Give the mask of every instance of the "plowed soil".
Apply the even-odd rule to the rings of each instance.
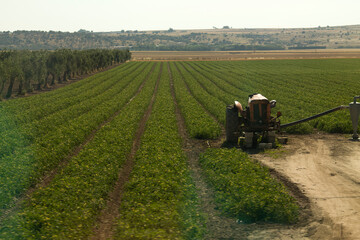
[[[309,201],[310,207],[312,213],[305,226],[293,230],[296,235],[303,232],[302,238],[317,239],[360,239],[360,142],[350,140],[350,135],[317,133],[309,135],[290,135],[288,144],[281,149],[269,154],[253,154],[252,156],[266,165],[273,169],[274,175],[283,176],[287,179],[285,180],[295,184]],[[259,229],[254,237],[259,237],[267,232]],[[285,236],[278,234],[277,239],[289,239]],[[288,237],[291,235],[291,231],[287,231]]]
[[[215,60],[219,61],[224,60],[249,60],[292,59],[310,59],[333,58],[360,58],[360,49],[316,49],[312,50],[289,50],[267,51],[132,51],[132,60],[137,61],[211,61]]]

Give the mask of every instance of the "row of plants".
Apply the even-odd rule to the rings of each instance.
[[[297,221],[299,213],[299,208],[294,198],[289,194],[284,186],[271,177],[268,168],[264,167],[250,159],[247,154],[238,149],[209,149],[201,155],[199,160],[205,177],[208,183],[214,188],[216,202],[219,208],[225,215],[237,218],[239,222],[247,223],[256,222],[266,222],[293,223]]]
[[[358,95],[359,84],[356,80],[358,77],[358,59],[328,59],[326,60],[292,60],[221,62],[191,62],[187,64],[200,74],[206,77],[202,85],[205,88],[210,83],[216,84],[220,90],[218,95],[214,90],[213,95],[222,98],[227,95],[233,96],[235,90],[239,92],[237,100],[246,105],[248,95],[254,93],[260,93],[271,99],[276,99],[278,103],[276,110],[283,112],[282,122],[286,123],[307,117],[341,105],[345,105],[352,100],[353,96]],[[348,111],[341,111],[309,122],[286,129],[289,132],[298,132],[302,133],[311,132],[314,127],[330,132],[341,132],[348,133],[352,132],[350,119]],[[225,92],[221,94],[221,89]]]
[[[204,109],[197,101],[189,92],[183,78],[180,74],[174,63],[168,63],[171,70],[171,77],[175,94],[176,100],[181,112],[185,122],[187,131],[192,138],[205,139],[213,139],[217,138],[220,134],[221,128],[217,122],[211,117],[207,113]]]
[[[220,101],[227,105],[227,104],[232,103],[236,100],[236,97],[234,93],[224,91],[223,88],[224,88],[224,84],[220,79],[216,79],[211,73],[198,68],[194,63],[185,62],[184,65],[193,76],[204,89],[210,94],[215,97]]]
[[[17,136],[22,136],[29,144],[35,139],[46,133],[50,133],[62,125],[66,124],[92,109],[103,102],[113,97],[113,95],[120,91],[131,82],[131,77],[137,76],[126,71],[128,75],[123,75],[117,70],[115,73],[103,74],[99,75],[100,82],[97,81],[97,87],[87,89],[87,91],[83,91],[78,94],[74,94],[78,91],[72,91],[72,86],[67,89],[74,95],[67,97],[66,94],[60,95],[60,98],[43,94],[41,99],[47,104],[43,106],[36,103],[39,98],[22,99],[14,104],[15,101],[8,101],[1,104],[3,116],[1,118],[2,125],[7,124],[6,128],[2,128],[0,135],[2,139],[0,146],[0,156],[11,154],[16,147],[25,147],[24,143],[19,146],[15,143],[18,139]],[[11,139],[14,134],[16,137]],[[82,84],[86,85],[87,81]],[[10,128],[9,124],[13,125]],[[19,110],[26,109],[23,111]]]
[[[179,71],[185,82],[190,92],[201,105],[211,114],[218,119],[219,122],[223,125],[225,125],[225,116],[224,111],[225,113],[226,106],[225,102],[220,100],[216,97],[204,89],[203,85],[200,84],[194,76],[193,72],[185,67],[183,63],[179,62],[175,62],[175,65]]]
[[[31,96],[31,98],[16,98],[11,101],[1,102],[0,104],[8,113],[12,115],[16,124],[21,125],[25,122],[29,124],[29,121],[38,120],[53,113],[68,107],[74,104],[97,95],[105,91],[121,79],[137,69],[141,64],[133,62],[132,63],[124,64],[110,70],[93,75],[80,81],[74,82],[64,88],[60,88],[55,91],[50,91]]]
[[[150,117],[146,124],[145,132],[141,140],[141,145],[135,156],[135,164],[129,180],[126,185],[124,194],[120,208],[120,216],[117,222],[117,239],[201,239],[204,234],[204,220],[198,209],[198,202],[195,190],[189,174],[187,159],[182,149],[182,142],[178,131],[175,113],[175,108],[171,94],[169,73],[163,68],[158,91]]]
[[[150,72],[154,64],[149,64],[143,69],[136,69],[142,74],[137,74],[135,78],[122,79],[118,82],[124,82],[118,84],[107,92],[101,95],[103,97],[92,99],[88,99],[89,103],[92,107],[79,116],[72,118],[72,111],[68,111],[67,116],[64,120],[65,123],[55,128],[50,132],[41,134],[33,138],[31,142],[19,143],[19,147],[14,150],[11,154],[3,156],[0,163],[1,169],[0,181],[2,188],[0,199],[1,214],[15,203],[17,198],[31,186],[38,182],[45,173],[55,168],[62,161],[78,146],[83,143],[90,134],[103,122],[109,118],[117,111],[123,107],[135,94]],[[24,144],[22,148],[20,144]],[[111,95],[111,98],[106,97]]]
[[[81,150],[77,156],[73,157],[63,170],[58,173],[48,186],[39,189],[32,194],[31,198],[24,203],[19,213],[9,218],[0,230],[0,238],[51,239],[73,239],[86,238],[91,232],[97,217],[106,204],[107,199],[117,180],[120,169],[130,152],[139,123],[151,99],[161,66],[158,63],[138,94],[130,101],[132,94],[125,92],[119,95],[117,101],[127,102],[121,111],[112,121],[101,128],[90,142]],[[148,75],[144,74],[142,78]]]
[[[131,58],[131,53],[127,50],[113,50],[101,49],[81,50],[59,49],[60,50],[50,51],[42,50],[38,51],[22,50],[6,50],[0,52],[0,99],[4,98],[10,98],[13,94],[15,88],[18,95],[23,95],[28,92],[32,92],[36,89],[49,88],[49,86],[68,81],[72,77],[100,70],[109,66],[127,61]]]

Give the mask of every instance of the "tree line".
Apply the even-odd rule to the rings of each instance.
[[[80,75],[92,73],[113,65],[125,62],[131,58],[131,53],[127,50],[114,50],[102,49],[80,50],[60,49],[55,51],[41,50],[37,51],[23,50],[10,50],[0,51],[0,100],[4,98],[10,98],[13,94],[24,95],[35,90],[47,89],[56,84],[66,82],[70,79]]]

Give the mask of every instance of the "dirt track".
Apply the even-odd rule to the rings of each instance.
[[[132,60],[136,61],[196,61],[233,60],[261,60],[268,59],[266,60],[275,59],[311,59],[334,58],[360,58],[360,49],[315,49],[311,50],[289,50],[267,51],[132,51]]]
[[[289,144],[283,147],[284,152],[277,157],[272,154],[255,154],[254,157],[279,173],[286,176],[290,181],[296,184],[299,188],[310,200],[310,205],[313,215],[305,227],[294,231],[301,230],[308,233],[305,235],[311,239],[360,239],[360,142],[356,142],[349,140],[350,136],[319,133],[308,135],[289,135]]]

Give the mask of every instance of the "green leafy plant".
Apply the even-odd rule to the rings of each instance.
[[[294,198],[290,196],[284,186],[271,177],[268,169],[254,162],[243,151],[236,149],[208,149],[200,158],[200,162],[206,178],[210,185],[214,187],[217,204],[224,214],[235,217],[244,222],[251,222],[264,221],[269,222],[292,223],[296,222],[298,217],[299,209]]]

